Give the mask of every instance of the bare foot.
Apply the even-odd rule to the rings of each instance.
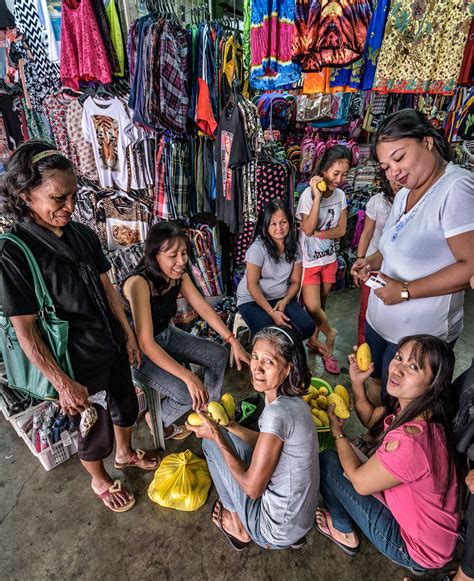
[[[329,512],[319,509],[316,512],[316,518],[318,526],[323,530],[327,528],[331,536],[337,541],[351,548],[357,548],[359,544],[359,540],[355,532],[347,533],[343,533],[339,531],[333,527],[332,520],[331,516]]]
[[[334,348],[337,335],[337,331],[336,329],[332,329],[326,336],[326,341],[325,346],[329,353],[329,355],[332,355]]]
[[[331,354],[324,343],[319,342],[321,341],[316,341],[312,338],[310,338],[307,343],[308,347],[318,352],[322,357],[330,356]]]
[[[242,542],[249,542],[251,538],[244,527],[237,513],[235,512],[231,512],[223,507],[221,502],[217,500],[212,517],[213,523],[219,528],[223,528],[228,533]]]

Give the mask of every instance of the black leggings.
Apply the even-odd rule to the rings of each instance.
[[[104,459],[112,453],[114,442],[114,425],[121,427],[131,427],[136,420],[138,413],[138,401],[132,380],[130,367],[126,352],[121,352],[116,355],[115,359],[108,368],[99,370],[95,373],[86,377],[77,377],[78,381],[87,387],[90,395],[105,389],[107,396],[107,411],[101,405],[93,404],[98,413],[98,419],[84,440],[79,431],[80,413],[70,416],[79,433],[78,448],[79,459],[87,461],[96,461]]]

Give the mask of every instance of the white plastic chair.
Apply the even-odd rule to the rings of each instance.
[[[234,320],[232,332],[237,338],[239,330],[243,329],[250,334],[250,330],[239,312],[237,311],[234,316]],[[231,349],[230,354],[229,364],[232,369],[233,366],[233,353]]]
[[[160,392],[151,388],[145,384],[134,378],[133,382],[135,386],[142,390],[145,395],[147,401],[148,409],[150,413],[153,430],[153,437],[155,448],[165,450],[165,445],[163,425],[161,417],[161,396]]]

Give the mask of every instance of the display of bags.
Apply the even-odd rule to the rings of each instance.
[[[171,454],[163,458],[148,489],[148,495],[151,500],[161,506],[183,511],[193,511],[197,510],[206,503],[211,483],[211,479],[206,461],[195,456],[189,449],[184,452]]]
[[[18,237],[10,233],[0,234],[0,239],[7,240],[17,245],[24,253],[32,274],[38,307],[38,316],[36,322],[39,331],[57,363],[66,374],[73,378],[72,367],[67,349],[69,322],[59,319],[56,315],[54,305],[36,261],[28,246]],[[58,395],[54,387],[49,381],[27,357],[20,346],[16,333],[10,319],[0,310],[0,349],[4,363],[9,386],[13,389],[17,389],[38,399],[57,399]]]

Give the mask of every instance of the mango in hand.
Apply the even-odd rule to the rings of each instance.
[[[198,426],[202,425],[203,422],[201,418],[198,413],[193,412],[188,416],[187,421],[191,426]]]
[[[234,419],[235,415],[235,411],[236,407],[235,402],[233,397],[230,393],[226,393],[221,396],[221,398],[220,402],[224,408],[229,420],[230,420]]]
[[[356,354],[356,361],[358,366],[360,370],[364,372],[368,370],[372,361],[371,354],[370,346],[366,343],[362,343],[358,348]]]
[[[349,409],[344,400],[338,393],[333,393],[328,396],[327,400],[329,405],[335,404],[334,412],[336,416],[342,419],[347,419],[350,415]]]
[[[219,425],[226,426],[229,424],[229,419],[225,410],[223,406],[218,402],[213,401],[208,404],[208,412],[210,415],[212,420],[219,424]]]
[[[340,395],[344,400],[348,408],[350,407],[350,397],[348,392],[346,388],[342,385],[337,385],[334,389],[334,393],[336,393]]]

